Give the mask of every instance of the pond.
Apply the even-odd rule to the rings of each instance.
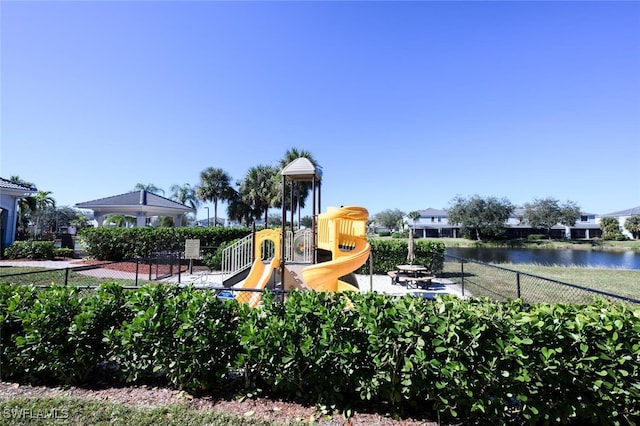
[[[466,248],[456,247],[446,249],[446,254],[494,264],[508,263],[517,264],[536,264],[550,266],[556,265],[571,266],[586,266],[602,268],[615,268],[640,270],[640,255],[632,251],[616,252],[584,250],[560,249],[537,249],[515,248]]]

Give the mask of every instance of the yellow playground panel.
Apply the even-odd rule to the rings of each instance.
[[[366,239],[366,226],[368,218],[368,212],[365,208],[357,206],[348,206],[344,207],[329,207],[326,213],[319,214],[317,218],[317,248],[331,253],[331,260],[319,263],[311,264],[303,268],[301,274],[304,285],[311,290],[329,292],[359,291],[358,288],[340,279],[361,267],[368,260],[370,253],[370,246]],[[275,270],[283,266],[282,229],[276,230],[265,230],[256,232],[254,248],[254,260],[248,276],[238,287],[243,289],[262,290],[267,286]],[[239,294],[236,299],[255,307],[260,303],[262,295],[261,291],[255,291],[250,294]],[[273,245],[274,250],[270,259],[264,259],[265,243]]]

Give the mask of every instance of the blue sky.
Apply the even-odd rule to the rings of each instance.
[[[2,1],[0,5],[1,42],[1,116],[0,177],[18,176],[51,193],[61,207],[131,191],[137,183],[151,183],[167,191],[174,184],[197,184],[200,172],[210,166],[224,169],[236,180],[241,180],[252,166],[278,163],[288,148],[308,149],[323,168],[322,206],[362,205],[373,215],[385,209],[415,210],[448,207],[455,196],[502,196],[519,205],[544,197],[575,201],[585,212],[603,214],[640,205],[640,2],[206,2],[121,1],[113,2]]]

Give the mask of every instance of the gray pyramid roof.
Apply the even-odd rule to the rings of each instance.
[[[140,211],[144,211],[151,215],[173,215],[185,212],[193,212],[194,209],[177,202],[144,190],[140,190],[127,193],[76,204],[75,207],[82,209],[90,209],[98,212],[121,213],[125,214]]]

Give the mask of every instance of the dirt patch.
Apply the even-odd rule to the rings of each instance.
[[[19,397],[72,397],[95,401],[105,401],[137,407],[160,407],[175,404],[179,404],[198,410],[216,410],[242,417],[248,416],[275,424],[286,424],[297,422],[329,426],[351,425],[408,426],[434,426],[438,423],[417,417],[413,418],[394,419],[382,406],[356,411],[349,419],[339,413],[324,412],[321,408],[291,401],[263,398],[256,399],[233,397],[195,397],[185,392],[161,387],[137,386],[97,386],[93,389],[76,387],[61,388],[55,387],[22,385],[17,383],[0,381],[0,399]]]

